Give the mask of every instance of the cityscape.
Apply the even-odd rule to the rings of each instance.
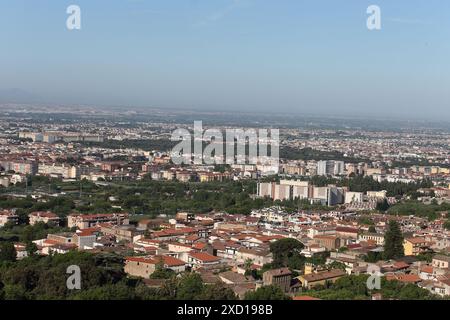
[[[342,128],[326,129],[326,125],[311,121],[309,126],[299,129],[273,121],[280,129],[279,164],[194,164],[195,154],[190,154],[190,163],[172,164],[173,146],[178,142],[171,139],[171,132],[176,128],[193,128],[187,121],[152,119],[153,112],[137,111],[132,117],[122,112],[91,117],[67,110],[52,112],[51,117],[36,106],[29,110],[24,106],[5,106],[1,120],[0,229],[2,261],[17,261],[4,265],[2,297],[19,299],[66,298],[92,299],[108,288],[111,298],[146,299],[182,298],[187,299],[447,299],[449,294],[450,200],[450,175],[449,132],[441,128],[363,130],[346,125]],[[44,278],[53,262],[41,258],[60,259],[64,267],[81,263],[97,268],[102,277],[92,280],[91,269],[81,270],[81,279],[92,284],[90,288],[76,290],[43,287],[39,280],[31,287],[21,287],[13,281],[24,271],[21,261],[35,270],[38,280]],[[226,119],[228,127],[256,120],[246,114],[236,122]],[[378,287],[365,287],[374,270],[380,282]],[[167,285],[178,286],[174,297],[166,293]],[[224,129],[219,115],[214,117],[219,131]],[[173,118],[183,118],[183,112],[172,110]],[[59,276],[65,286],[66,273]],[[128,279],[136,279],[137,283],[130,285]],[[114,273],[105,266],[114,265]]]
[[[176,306],[168,311],[171,315],[205,317],[238,315],[269,316],[280,312],[276,302],[298,305],[293,301],[369,301],[431,300],[441,303],[450,300],[450,116],[448,87],[450,83],[447,5],[415,3],[408,7],[388,1],[285,1],[284,5],[271,1],[237,0],[201,1],[119,1],[105,5],[98,1],[46,2],[35,13],[25,0],[0,2],[0,37],[8,48],[0,53],[0,301],[52,300],[167,301]],[[214,301],[230,301],[213,307]]]

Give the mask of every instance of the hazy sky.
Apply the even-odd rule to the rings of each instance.
[[[450,0],[163,0],[156,1],[144,0],[0,0],[0,90],[18,88],[38,95],[48,102],[188,108],[208,108],[216,110],[273,110],[315,113],[392,114],[416,117],[421,115],[441,119],[450,116]],[[66,7],[74,3],[81,7],[81,31],[66,30]],[[382,31],[369,31],[366,26],[367,7],[372,4],[381,6]]]

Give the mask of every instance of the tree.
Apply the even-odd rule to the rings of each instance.
[[[444,224],[444,228],[447,230],[450,230],[450,220],[447,220]]]
[[[280,287],[272,285],[268,285],[270,286],[263,286],[259,288],[255,291],[250,291],[245,294],[244,299],[247,300],[290,300],[290,297],[285,294],[281,289]]]
[[[244,263],[245,272],[248,273],[246,272],[251,272],[251,268],[253,263],[253,260],[249,258],[247,258]]]
[[[25,248],[28,255],[29,256],[33,256],[38,250],[38,248],[36,244],[32,242],[27,242],[26,244],[26,248]]]
[[[401,257],[404,255],[403,241],[404,239],[399,225],[395,220],[391,220],[388,225],[388,229],[385,234],[384,255],[384,259],[391,259]]]
[[[274,268],[290,266],[288,267],[301,268],[303,259],[299,252],[304,246],[301,242],[295,239],[291,238],[285,238],[274,242],[270,244],[270,250],[273,255],[273,260],[272,265]]]
[[[377,203],[376,208],[376,210],[380,211],[384,211],[383,212],[388,210],[390,206],[386,198],[384,199],[383,200],[383,201]]]
[[[221,283],[217,283],[213,285],[207,285],[204,289],[202,295],[199,297],[203,300],[236,300],[237,298],[235,294],[231,289],[224,286],[225,285]]]
[[[13,243],[11,242],[2,242],[0,245],[0,262],[6,261],[13,262],[17,259],[16,258],[17,254]]]
[[[376,233],[376,230],[374,226],[370,226],[368,230],[369,233]]]
[[[177,291],[176,295],[177,299],[184,300],[193,300],[198,299],[203,292],[204,286],[201,278],[199,274],[195,273],[190,273],[183,275],[178,284]]]
[[[150,276],[151,279],[169,279],[175,275],[175,272],[171,269],[165,268],[164,265],[162,258],[161,261],[156,264],[156,268],[155,270]]]

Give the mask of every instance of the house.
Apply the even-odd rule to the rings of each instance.
[[[450,257],[450,256],[439,255],[435,255],[432,259],[432,266],[436,268],[447,269],[449,269]]]
[[[218,277],[219,275],[220,280],[226,284],[233,285],[248,283],[254,278],[250,277],[246,277],[246,276],[236,272],[231,271],[227,271],[225,272],[219,273]]]
[[[0,227],[2,227],[9,223],[17,224],[19,219],[18,215],[16,215],[14,211],[6,210],[2,210],[4,211],[0,211]]]
[[[46,224],[59,225],[60,221],[60,218],[55,214],[49,211],[44,212],[40,211],[36,211],[38,212],[33,212],[28,215],[29,219],[29,225],[33,225],[39,222],[42,222]]]
[[[71,243],[61,244],[63,243],[58,243],[44,248],[43,253],[48,255],[53,253],[64,254],[76,249],[77,248],[75,244]]]
[[[412,238],[407,238],[405,239],[403,244],[404,248],[404,255],[407,256],[416,256],[422,253],[429,251],[429,242],[427,242],[425,238],[421,237],[410,237]]]
[[[237,250],[236,255],[236,261],[240,263],[244,263],[248,260],[251,260],[253,264],[260,265],[258,266],[262,266],[265,264],[270,263],[273,261],[272,254],[268,248],[246,248],[242,247]]]
[[[68,232],[61,232],[63,233],[52,234],[48,234],[47,237],[48,240],[55,241],[56,243],[63,244],[71,244],[73,243],[73,239],[74,233]]]
[[[97,236],[95,232],[88,230],[85,230],[81,231],[77,231],[73,236],[73,242],[77,245],[80,250],[87,249],[92,249],[97,238]]]
[[[386,280],[390,281],[395,280],[406,283],[411,283],[416,284],[422,281],[422,279],[416,274],[397,274],[391,273],[393,274],[386,274],[385,276]]]
[[[144,231],[136,228],[134,225],[126,225],[124,224],[120,225],[116,225],[109,223],[103,223],[99,225],[101,229],[101,232],[106,235],[111,235],[115,236],[118,241],[123,241],[132,242],[138,237],[144,234]]]
[[[269,270],[263,273],[263,283],[265,286],[272,285],[279,286],[283,291],[287,293],[290,292],[291,281],[292,277],[292,272],[287,268],[281,268],[277,269]]]
[[[101,223],[108,223],[120,225],[126,224],[125,225],[129,224],[129,215],[126,213],[114,213],[112,214],[93,214],[89,215],[75,214],[68,215],[67,220],[68,218],[68,228],[78,227],[76,228],[81,229],[89,228]]]
[[[313,239],[314,243],[322,247],[324,247],[329,251],[337,249],[340,247],[340,240],[338,237],[331,235],[316,235]]]
[[[124,271],[128,274],[132,276],[140,277],[145,278],[149,278],[152,273],[156,270],[157,265],[161,263],[164,268],[170,269],[177,273],[184,272],[186,266],[185,262],[181,260],[174,257],[162,255],[160,256],[134,257],[129,257],[125,258],[125,264]]]
[[[28,256],[28,253],[26,249],[26,245],[23,243],[14,243],[14,247],[16,251],[16,259],[19,260],[20,260]]]
[[[152,273],[156,270],[156,262],[153,258],[139,257],[126,257],[125,260],[124,272],[132,276],[140,277],[145,278],[149,278]]]
[[[336,227],[336,236],[342,239],[343,239],[352,240],[350,239],[356,240],[358,237],[358,229],[349,227]]]
[[[222,261],[221,260],[220,258],[204,252],[190,252],[188,255],[188,264],[195,269],[202,267],[213,266],[218,264]]]
[[[384,234],[374,233],[364,233],[359,236],[359,240],[362,241],[372,241],[378,245],[384,245]]]
[[[340,269],[332,269],[328,271],[323,271],[301,275],[298,278],[301,283],[303,288],[310,289],[318,285],[323,285],[328,282],[334,282],[348,273]]]

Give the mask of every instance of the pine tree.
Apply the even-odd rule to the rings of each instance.
[[[17,254],[14,246],[12,242],[3,242],[1,243],[0,244],[0,262],[4,261],[8,261],[12,262],[16,260],[16,258]]]
[[[388,229],[385,234],[384,255],[384,259],[391,259],[401,257],[404,255],[403,241],[404,239],[399,225],[396,221],[392,220],[388,224]]]

